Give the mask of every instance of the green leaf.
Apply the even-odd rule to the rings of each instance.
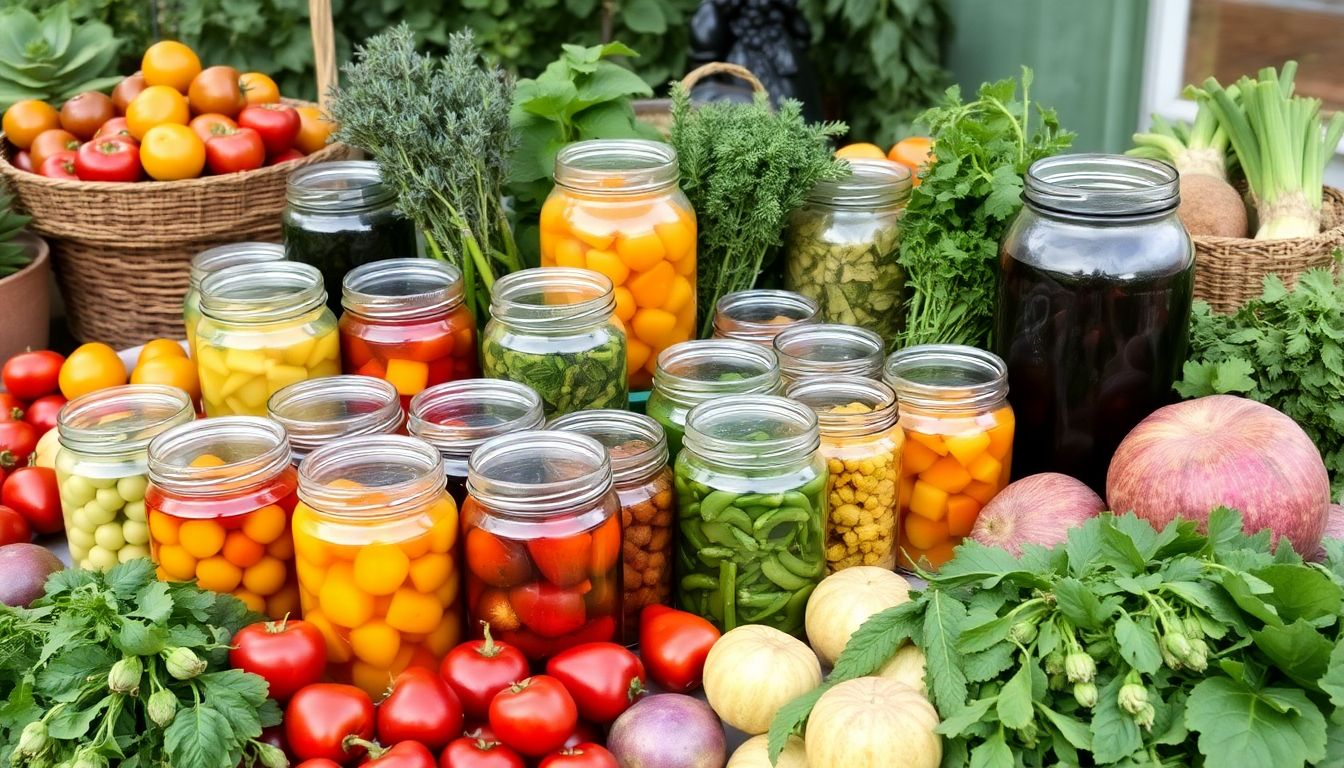
[[[241,738],[255,738],[260,735],[262,724],[258,716],[258,709],[267,699],[268,686],[265,680],[258,676],[237,670],[228,670],[201,675],[199,679],[203,689],[205,703],[221,713],[231,724],[234,732]]]
[[[112,653],[102,645],[82,644],[68,648],[54,656],[46,666],[37,671],[36,687],[40,694],[53,700],[67,702],[75,700],[82,691],[89,676],[103,676],[107,674],[114,660]]]
[[[646,34],[663,34],[667,29],[667,20],[662,7],[656,0],[629,0],[624,5],[622,18],[626,26],[633,31]]]
[[[1285,626],[1267,626],[1261,630],[1250,632],[1256,647],[1281,671],[1304,688],[1315,690],[1329,666],[1332,649],[1331,643],[1313,626],[1305,619],[1300,619]]]
[[[1144,625],[1140,626],[1127,615],[1123,615],[1116,621],[1114,632],[1120,655],[1130,666],[1145,674],[1153,674],[1161,667],[1162,661],[1152,618],[1143,618]]]
[[[1321,679],[1319,685],[1320,689],[1330,695],[1330,702],[1344,713],[1344,637],[1341,637],[1336,643],[1330,656],[1328,671]]]
[[[50,736],[56,739],[69,740],[75,740],[82,739],[89,731],[91,725],[108,707],[112,700],[112,696],[108,695],[89,706],[75,706],[65,707],[56,712],[47,722]]]
[[[1049,580],[1022,567],[1018,560],[1002,548],[987,546],[973,540],[966,540],[957,547],[955,557],[941,568],[935,579],[937,583],[947,585],[975,583],[982,589],[992,589],[1005,579],[1010,579],[1041,588],[1049,587]]]
[[[1265,596],[1264,600],[1275,607],[1278,615],[1285,621],[1290,622],[1300,618],[1311,620],[1339,615],[1344,598],[1344,588],[1334,582],[1324,572],[1301,565],[1274,565],[1254,571],[1254,575],[1271,587],[1272,591]]]
[[[1135,723],[1133,717],[1121,710],[1118,704],[1118,693],[1123,683],[1123,676],[1117,675],[1104,685],[1099,686],[1098,704],[1094,709],[1090,726],[1093,756],[1098,763],[1105,764],[1117,762],[1141,749],[1143,743],[1139,728]]]
[[[113,592],[117,598],[123,601],[130,601],[143,589],[155,581],[155,564],[147,558],[139,558],[115,565],[105,574],[104,578],[107,588]]]
[[[1075,718],[1058,712],[1043,704],[1037,703],[1036,707],[1060,732],[1068,743],[1077,749],[1091,750],[1092,736],[1087,725]]]
[[[985,721],[987,716],[991,709],[995,709],[997,702],[997,697],[991,698],[978,699],[963,707],[950,716],[942,719],[936,729],[939,734],[951,737],[962,735],[971,727]]]
[[[1187,727],[1199,734],[1198,746],[1210,765],[1259,765],[1289,768],[1320,760],[1325,756],[1326,722],[1320,711],[1301,690],[1280,688],[1253,690],[1241,682],[1221,677],[1203,680],[1190,692],[1185,718]]]
[[[893,657],[899,648],[921,631],[921,626],[927,627],[926,598],[921,597],[884,610],[868,618],[850,638],[836,662],[830,678],[834,683],[872,674]]]
[[[1003,733],[1000,728],[971,750],[971,756],[969,768],[1012,768],[1015,764],[1012,751],[1005,742]]]
[[[632,96],[652,96],[652,91],[646,83],[632,71],[608,62],[600,62],[594,72],[580,81],[577,92],[576,106],[570,106],[569,115],[592,105]]]
[[[167,631],[160,625],[148,625],[141,621],[126,618],[120,620],[120,630],[117,636],[116,644],[125,655],[144,656],[156,655],[166,647]]]
[[[1112,611],[1107,610],[1093,592],[1079,580],[1074,578],[1067,578],[1057,581],[1053,590],[1060,610],[1078,627],[1086,629],[1097,629],[1112,615]]]
[[[147,619],[153,623],[165,623],[172,614],[173,606],[173,601],[170,595],[169,585],[165,582],[156,581],[141,590],[136,597],[137,606],[128,615]]]
[[[966,619],[966,609],[961,603],[940,590],[931,590],[924,596],[928,603],[924,613],[922,649],[926,660],[926,680],[935,704],[940,711],[952,711],[964,704],[967,691],[965,673],[960,664],[959,653],[956,649],[956,642]]]
[[[1265,582],[1249,574],[1233,572],[1224,572],[1221,577],[1221,584],[1235,603],[1244,611],[1270,625],[1280,626],[1284,623],[1273,606],[1260,596],[1269,594],[1273,589]]]
[[[769,754],[773,764],[787,744],[790,735],[803,735],[809,714],[821,696],[835,684],[831,682],[826,682],[814,689],[795,698],[780,708],[771,722],[767,737]]]
[[[189,766],[196,768],[235,768],[241,758],[241,748],[230,724],[224,715],[207,705],[198,705],[179,711],[164,733],[164,745],[172,765]]]
[[[1006,726],[1013,729],[1023,728],[1034,719],[1032,696],[1031,668],[1029,663],[1023,663],[1018,670],[1004,685],[998,696],[996,709],[999,720]]]

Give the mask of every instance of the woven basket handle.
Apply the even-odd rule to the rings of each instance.
[[[702,79],[719,74],[728,74],[745,81],[751,86],[754,92],[766,93],[766,89],[759,79],[747,68],[739,65],[725,62],[710,62],[699,67],[686,74],[681,82],[688,92]]]
[[[337,81],[337,70],[333,21],[330,0],[309,0],[309,7],[316,76],[316,81],[319,105],[325,106],[328,98],[328,91]]]

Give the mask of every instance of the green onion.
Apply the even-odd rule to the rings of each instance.
[[[1201,174],[1212,176],[1227,181],[1228,166],[1235,160],[1229,153],[1229,144],[1226,131],[1220,126],[1216,116],[1206,103],[1200,102],[1194,124],[1178,122],[1174,124],[1157,115],[1153,115],[1150,132],[1134,134],[1133,139],[1136,146],[1125,154],[1159,160],[1172,164],[1182,175]],[[1192,89],[1187,88],[1187,98],[1193,98]]]

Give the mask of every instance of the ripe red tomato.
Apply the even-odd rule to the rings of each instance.
[[[116,117],[109,120],[102,125],[94,135],[93,139],[106,138],[117,138],[133,142],[137,144],[139,143],[130,132],[126,118],[122,117]]]
[[[451,649],[442,661],[439,673],[458,697],[465,715],[471,719],[482,720],[488,717],[491,702],[496,695],[511,684],[529,676],[528,660],[519,650],[507,644],[494,641],[486,624],[484,639],[464,642]]]
[[[280,155],[290,148],[298,135],[301,125],[300,117],[294,108],[284,104],[271,103],[269,104],[253,104],[246,107],[239,113],[237,120],[240,127],[252,128],[260,134],[268,155],[272,157]]]
[[[538,538],[527,542],[527,547],[538,569],[547,580],[559,587],[572,587],[588,579],[592,552],[593,537],[587,532],[561,538]]]
[[[63,129],[50,129],[39,134],[34,140],[29,151],[35,165],[40,168],[51,158],[63,152],[75,152],[80,144],[80,140],[72,133]]]
[[[583,719],[607,726],[646,692],[644,668],[638,657],[623,646],[609,642],[595,642],[572,647],[551,658],[546,665],[546,672],[560,681],[574,698],[580,715]]]
[[[224,115],[207,113],[198,115],[190,121],[189,126],[203,142],[208,142],[213,137],[230,133],[238,128],[237,123],[231,118]]]
[[[187,92],[190,107],[194,113],[217,113],[232,117],[238,114],[246,104],[239,80],[241,75],[236,69],[226,66],[212,66],[203,70],[192,79]]]
[[[453,736],[461,732],[463,723],[462,706],[456,694],[436,672],[420,667],[409,667],[394,679],[390,695],[378,704],[376,730],[380,739],[388,743],[419,742],[434,750],[442,749]]]
[[[640,631],[640,645],[642,660],[652,680],[669,691],[683,693],[693,690],[701,684],[705,660],[710,649],[720,636],[719,630],[703,618],[690,613],[658,605],[650,605],[642,611]]]
[[[65,527],[60,503],[59,488],[55,471],[49,467],[23,466],[12,471],[0,487],[0,503],[14,510],[23,516],[34,530],[42,534],[57,533]]]
[[[531,567],[524,544],[498,537],[480,528],[474,527],[467,533],[465,547],[468,566],[475,575],[488,585],[505,588],[521,584],[531,576]]]
[[[30,526],[22,515],[16,511],[4,506],[0,506],[0,546],[15,543],[26,543],[32,540],[32,532]]]
[[[383,747],[377,744],[367,745],[369,756],[359,764],[362,766],[374,766],[378,768],[437,768],[434,754],[424,745],[415,741],[402,741],[390,747]]]
[[[302,152],[294,148],[290,148],[282,153],[273,157],[267,164],[272,166],[277,165],[294,160],[300,159],[305,156]]]
[[[239,128],[224,132],[217,133],[207,140],[205,146],[207,166],[212,174],[224,174],[256,169],[263,166],[265,159],[265,148],[259,134],[251,128]]]
[[[579,630],[586,623],[586,607],[583,595],[577,588],[564,589],[545,582],[535,582],[515,587],[509,591],[509,600],[521,622],[532,632],[547,638],[556,638]]]
[[[499,741],[491,735],[487,737],[479,732],[465,735],[450,742],[441,755],[439,764],[439,768],[525,768],[525,762],[521,756],[511,748]]]
[[[585,742],[572,747],[562,749],[543,758],[537,768],[621,768],[613,754],[603,747],[595,743]]]
[[[341,764],[332,760],[324,758],[318,758],[316,759],[306,760],[298,764],[296,768],[342,768]]]
[[[0,463],[6,463],[5,458],[11,459],[14,463],[9,465],[22,465],[35,450],[37,441],[40,437],[33,426],[23,421],[0,422]]]
[[[12,164],[19,169],[31,173],[36,173],[37,171],[32,160],[31,154],[26,150],[19,150],[11,159]]]
[[[78,180],[75,166],[76,152],[72,151],[62,151],[46,159],[39,168],[39,174],[48,178],[72,180]]]
[[[139,157],[139,146],[136,142],[113,138],[94,139],[82,145],[76,154],[75,169],[80,179],[86,181],[117,182],[135,182],[141,178],[141,165]]]
[[[23,420],[25,403],[9,392],[0,392],[0,422]]]
[[[489,716],[492,729],[504,743],[527,756],[540,757],[561,747],[577,724],[578,716],[574,700],[559,681],[547,675],[537,675],[512,685],[497,694],[491,703]]]
[[[30,424],[38,431],[39,439],[50,430],[56,427],[59,412],[68,400],[58,393],[41,397],[29,404],[23,415],[22,420]]]
[[[341,762],[360,756],[364,750],[345,751],[343,741],[350,734],[369,741],[374,733],[374,705],[367,693],[353,685],[318,683],[301,688],[291,699],[286,709],[284,719],[287,741],[292,752],[301,760],[325,758]]]
[[[9,393],[24,400],[32,400],[59,391],[58,379],[61,365],[65,362],[65,357],[56,352],[48,350],[22,352],[10,358],[0,370],[0,379]]]
[[[270,697],[279,702],[287,702],[299,689],[321,680],[327,660],[325,637],[315,625],[299,620],[286,620],[276,622],[259,622],[242,628],[234,637],[229,656],[231,666],[257,675],[268,681]]]

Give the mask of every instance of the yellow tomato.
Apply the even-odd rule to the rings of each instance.
[[[137,359],[136,365],[140,366],[152,359],[163,357],[173,357],[186,358],[187,354],[178,341],[162,338],[151,340],[144,345]]]
[[[836,150],[835,155],[837,157],[851,159],[862,158],[879,159],[886,160],[888,154],[875,144],[867,143],[852,143]]]
[[[148,175],[157,180],[166,181],[195,178],[199,176],[205,165],[205,146],[195,132],[185,125],[175,124],[154,125],[145,135],[140,148],[141,163]]]
[[[299,115],[301,123],[300,131],[294,142],[294,146],[306,155],[319,151],[326,145],[337,124],[324,115],[318,107],[312,106],[301,106],[296,109]]]
[[[147,84],[151,86],[160,85],[168,86],[183,94],[187,92],[192,81],[202,70],[200,59],[190,47],[177,41],[162,41],[152,45],[146,50],[141,63],[141,72]]]
[[[149,86],[132,100],[126,111],[127,128],[133,137],[142,142],[149,130],[159,125],[172,124],[187,125],[190,119],[190,110],[186,97],[168,85]]]
[[[130,379],[131,384],[159,384],[177,387],[188,393],[193,401],[200,399],[200,388],[196,364],[185,357],[156,357],[135,366]]]
[[[256,72],[248,72],[241,75],[239,82],[244,94],[247,104],[275,103],[280,101],[280,93],[277,85],[274,80],[264,73]]]
[[[102,389],[127,383],[126,371],[117,353],[110,347],[102,343],[92,342],[80,346],[67,358],[60,371],[58,381],[61,392],[68,400]]]

